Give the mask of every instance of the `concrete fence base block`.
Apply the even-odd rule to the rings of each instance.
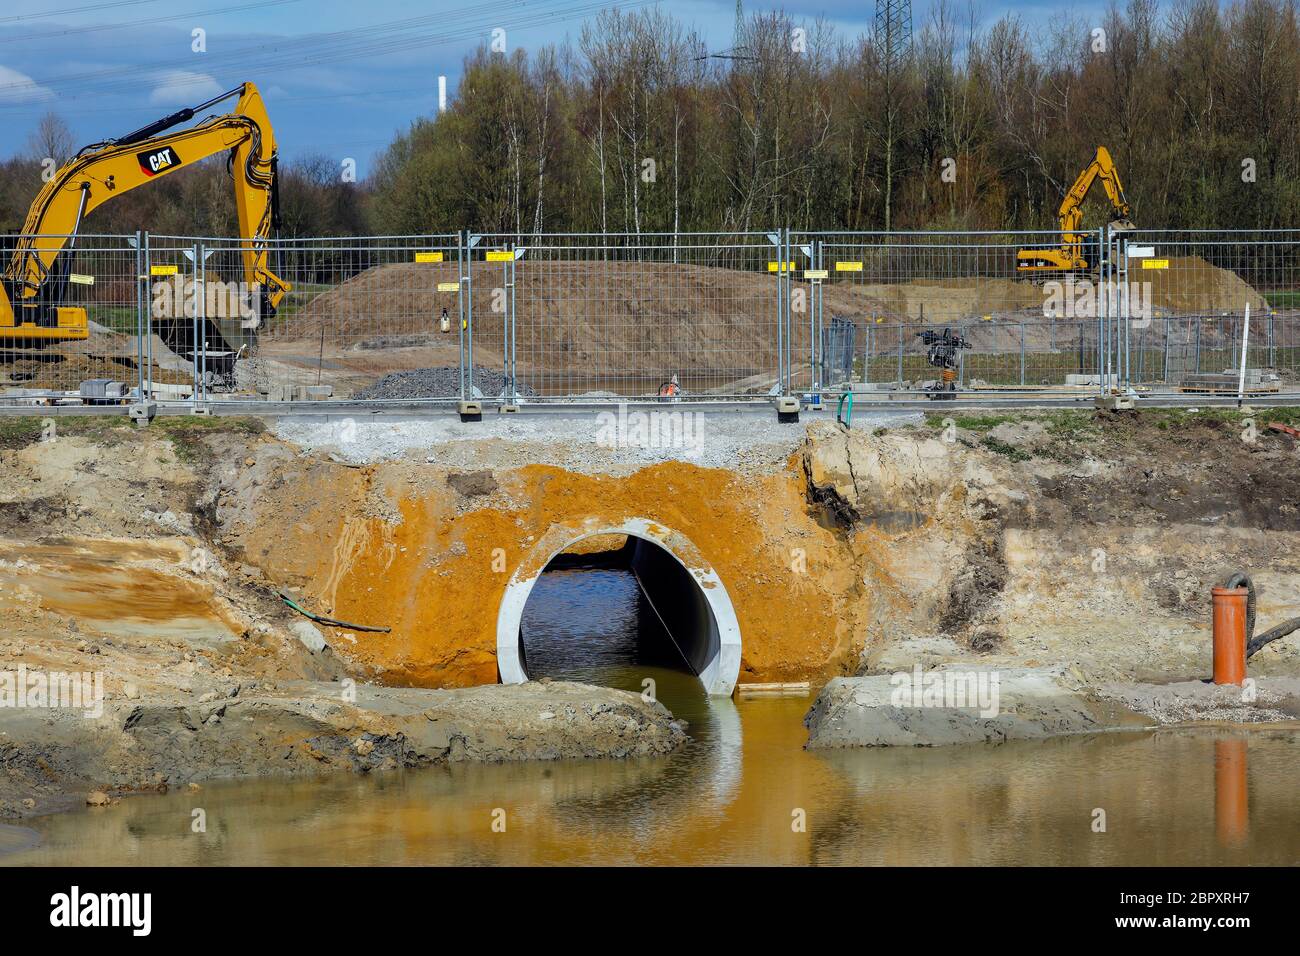
[[[1108,395],[1104,396],[1099,396],[1094,400],[1094,404],[1097,409],[1109,411],[1128,410],[1135,408],[1133,397],[1124,395]]]
[[[775,398],[773,403],[776,409],[779,422],[793,423],[799,420],[800,405],[798,397],[786,395]]]
[[[134,403],[128,406],[128,415],[137,426],[147,426],[157,414],[157,404],[154,402],[147,401]]]

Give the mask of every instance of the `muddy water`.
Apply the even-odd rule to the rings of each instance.
[[[13,864],[395,864],[720,863],[825,864],[1294,864],[1300,860],[1300,795],[1294,758],[1300,735],[1296,730],[1161,732],[968,747],[807,752],[802,721],[808,698],[709,701],[691,676],[671,668],[672,653],[645,614],[635,584],[616,570],[551,572],[539,584],[524,620],[532,673],[579,677],[639,691],[649,677],[663,702],[691,723],[692,743],[671,757],[624,761],[579,761],[487,766],[459,764],[419,772],[207,785],[200,791],[128,799],[114,807],[34,820],[42,845],[14,836],[1,860]],[[191,832],[197,809],[205,815],[206,832]],[[1093,832],[1098,809],[1105,811],[1105,832]]]

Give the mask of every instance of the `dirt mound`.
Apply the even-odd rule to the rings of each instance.
[[[471,274],[476,355],[491,365],[513,345],[519,369],[543,394],[598,389],[654,392],[660,373],[677,372],[690,391],[766,391],[773,379],[779,356],[778,285],[773,274],[693,264],[524,259],[515,266],[515,342],[505,341],[505,273],[499,263],[474,263]],[[1046,317],[1049,290],[1041,284],[1007,278],[952,278],[861,284],[840,277],[823,286],[823,313],[878,327],[877,351],[898,347],[894,324],[962,325],[977,352],[1001,353],[1021,349],[1019,324],[1026,323],[1025,347],[1033,351],[1092,348],[1096,340],[1096,318]],[[300,311],[268,338],[282,343],[312,343],[338,355],[394,336],[432,334],[444,308],[456,315],[456,294],[437,292],[437,284],[455,279],[455,265],[403,263],[372,268],[306,302]],[[1154,315],[1240,312],[1248,302],[1254,311],[1268,308],[1264,298],[1236,274],[1195,257],[1168,258],[1168,269],[1133,269],[1131,280],[1150,283],[1146,290]],[[791,347],[796,364],[808,354],[811,284],[796,280],[792,300]],[[910,332],[903,347],[911,355],[924,349]]]
[[[1174,315],[1214,312],[1242,313],[1247,303],[1256,315],[1269,307],[1264,297],[1234,272],[1215,266],[1196,256],[1166,258],[1168,269],[1152,269],[1130,266],[1129,282],[1150,282],[1152,307]]]

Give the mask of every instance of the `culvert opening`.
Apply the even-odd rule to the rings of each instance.
[[[695,634],[673,634],[633,567],[635,545],[625,539],[625,543],[612,550],[561,553],[549,564],[535,584],[525,606],[520,631],[521,652],[529,678],[547,677],[599,683],[618,683],[624,672],[648,669],[683,672],[698,676],[687,655]],[[672,598],[660,593],[658,603]]]
[[[664,529],[637,520],[625,526],[584,534],[567,541],[545,540],[540,544],[543,560],[528,563],[542,571],[512,578],[498,618],[498,665],[503,683],[548,677],[586,681],[640,690],[644,676],[674,680],[673,674],[688,675],[712,695],[729,695],[734,688],[740,661],[740,632],[727,593],[711,568],[687,567],[673,545],[690,544]]]

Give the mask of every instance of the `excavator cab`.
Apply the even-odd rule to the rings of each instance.
[[[1049,277],[1054,275],[1092,272],[1098,268],[1103,258],[1102,252],[1094,235],[1080,232],[1083,219],[1083,203],[1095,182],[1100,180],[1112,205],[1112,215],[1109,226],[1111,233],[1131,231],[1136,228],[1130,218],[1130,211],[1117,169],[1106,147],[1100,145],[1093,160],[1078,176],[1059,207],[1058,214],[1063,243],[1057,248],[1020,249],[1017,254],[1017,273]]]

